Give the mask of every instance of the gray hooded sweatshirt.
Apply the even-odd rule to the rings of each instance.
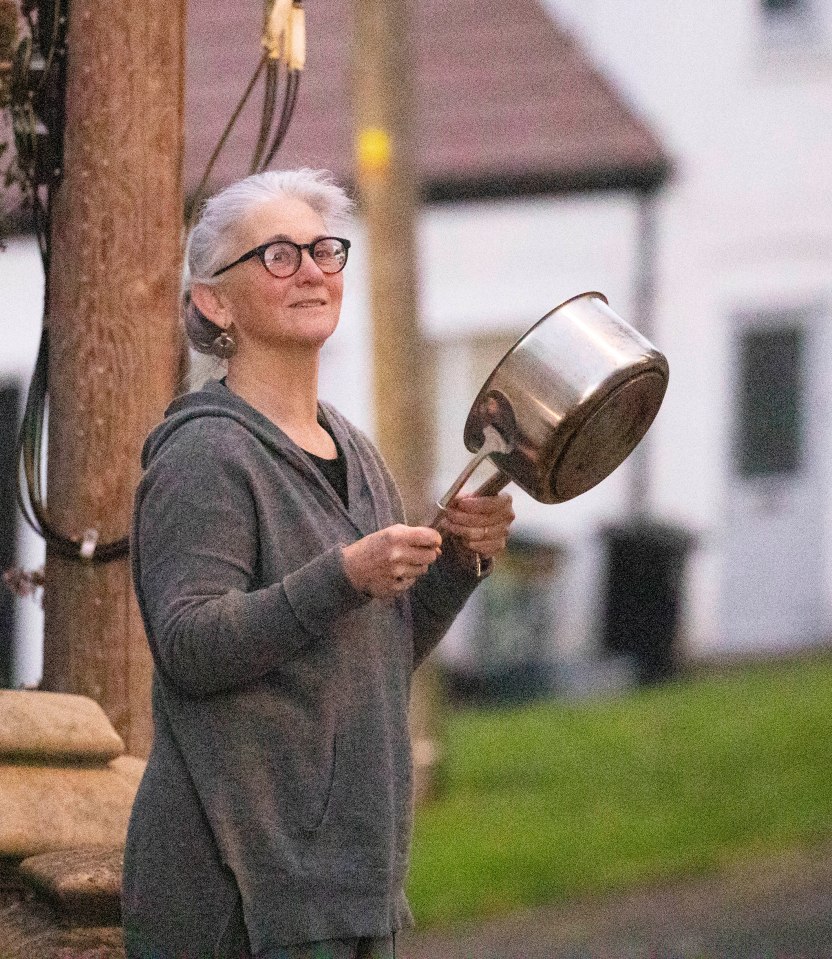
[[[294,943],[389,934],[411,921],[404,893],[412,822],[412,778],[407,716],[412,671],[441,638],[477,583],[475,575],[450,546],[408,593],[394,600],[375,600],[352,587],[344,572],[341,547],[405,518],[395,484],[376,450],[364,435],[327,404],[320,408],[347,461],[348,509],[302,448],[220,382],[176,400],[144,446],[145,473],[137,491],[131,551],[135,587],[153,658],[154,744],[128,827],[122,907],[129,956],[144,957],[240,955],[234,925],[242,915],[253,952]]]

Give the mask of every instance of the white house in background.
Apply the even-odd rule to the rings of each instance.
[[[445,340],[458,357],[463,378],[453,377],[454,394],[433,379],[432,365],[426,362],[425,393],[447,392],[448,403],[437,403],[448,455],[441,455],[440,481],[463,447],[455,419],[465,411],[446,407],[469,402],[468,388],[514,336],[582,279],[568,276],[560,244],[552,243],[547,211],[553,195],[576,195],[584,191],[628,193],[620,205],[626,219],[635,198],[660,188],[669,168],[658,141],[600,75],[572,40],[560,31],[536,0],[514,0],[510,17],[496,0],[429,0],[414,6],[413,47],[417,62],[417,135],[420,171],[428,205],[424,214],[423,273],[427,277],[426,296],[439,302],[427,315],[444,365],[448,359]],[[200,179],[206,160],[260,57],[261,15],[255,5],[213,0],[189,8],[185,185],[190,193]],[[343,7],[334,0],[317,0],[308,11],[308,56],[295,118],[279,158],[284,166],[327,166],[349,184],[352,170],[349,38]],[[357,226],[343,324],[326,357],[322,389],[360,423],[370,427],[368,353],[361,232]],[[214,169],[215,187],[247,171],[258,118],[244,111],[238,132]],[[33,243],[28,250],[28,270],[11,281],[17,290],[29,289],[25,310],[9,311],[7,322],[32,324],[31,351],[23,365],[31,370],[40,308],[36,286],[41,282]],[[17,679],[37,680],[39,637],[27,632],[23,647],[31,660]],[[621,263],[617,273],[626,287],[629,264]],[[473,199],[489,199],[478,219]],[[533,247],[537,255],[530,273],[528,255]]]
[[[654,0],[551,0],[551,11],[576,34],[627,97],[634,99],[662,138],[672,158],[676,174],[660,198],[655,340],[669,356],[672,385],[652,436],[653,508],[659,516],[688,525],[700,538],[689,569],[686,644],[693,654],[745,653],[820,644],[832,638],[832,2],[828,0],[718,0],[692,5]],[[613,503],[614,492],[601,487],[578,507],[593,510],[592,523]],[[564,536],[579,530],[563,514]]]
[[[825,643],[832,638],[832,2],[828,0],[715,0],[693,5],[656,0],[550,0],[549,9],[646,118],[669,152],[674,172],[656,204],[655,308],[650,335],[670,359],[671,381],[665,404],[648,438],[653,516],[689,528],[699,541],[687,565],[682,642],[688,655],[700,657],[765,653]],[[563,200],[546,196],[464,202],[426,209],[422,225],[425,330],[439,348],[440,466],[436,490],[443,490],[467,456],[460,437],[467,408],[498,350],[559,301],[582,290],[601,289],[619,313],[638,325],[638,207],[625,195],[603,194]],[[597,646],[603,561],[598,530],[627,514],[628,463],[596,488],[573,502],[546,508],[517,493],[518,528],[565,544],[569,558],[558,588],[557,640],[561,654],[590,652]],[[326,375],[336,393],[343,359],[351,353],[355,334],[343,330]],[[365,311],[356,303],[355,323]]]
[[[671,382],[664,406],[648,437],[651,515],[694,532],[698,545],[686,566],[683,649],[696,658],[773,651],[824,643],[832,629],[832,0],[708,0],[695,6],[661,0],[547,0],[545,11],[533,0],[506,4],[431,1],[417,6],[424,27],[418,35],[423,176],[427,201],[420,222],[423,330],[435,348],[438,437],[436,490],[441,493],[468,457],[461,438],[465,415],[484,376],[512,341],[560,301],[589,288],[603,291],[616,311],[638,326],[644,301],[645,196],[654,196],[653,304],[649,335],[670,360]],[[599,531],[629,515],[629,461],[592,491],[566,504],[545,507],[516,491],[517,530],[564,547],[568,559],[553,588],[553,640],[558,658],[590,658],[597,652],[604,562]],[[188,162],[192,186],[254,63],[259,14],[226,0],[196,5],[191,15]],[[280,162],[327,166],[349,180],[351,163],[346,47],[334,2],[321,0],[309,9],[309,75]],[[321,393],[371,431],[367,313],[361,228],[356,226],[342,324],[325,352]],[[0,256],[0,332],[36,324],[39,310],[29,300],[12,308],[5,290],[38,292],[37,259],[29,247],[29,281]],[[25,327],[18,359],[0,358],[2,372],[29,369],[37,337]],[[243,145],[218,173],[220,183],[244,172]],[[575,51],[582,49],[613,83],[607,87]],[[464,630],[448,643],[448,654],[464,655]],[[30,682],[38,663],[30,655],[19,675]],[[653,134],[622,103],[636,104]],[[214,27],[219,9],[227,28],[219,38]]]
[[[689,529],[699,542],[687,565],[682,640],[689,657],[729,656],[781,651],[825,643],[832,637],[832,2],[828,0],[712,0],[694,6],[657,0],[550,0],[547,8],[646,118],[670,155],[674,173],[656,199],[653,340],[668,356],[672,375],[666,401],[648,437],[652,516]],[[428,205],[422,218],[423,312],[426,332],[439,349],[439,491],[443,490],[467,456],[461,442],[463,418],[478,387],[501,348],[562,299],[586,289],[601,289],[621,315],[639,325],[639,207],[625,194],[606,193],[562,199],[543,195]],[[569,558],[558,586],[556,638],[560,655],[591,653],[598,645],[604,565],[598,530],[627,516],[629,462],[596,488],[571,503],[547,507],[517,493],[518,529],[565,545]],[[367,353],[355,348],[355,329],[366,314],[359,300],[334,345],[325,380],[341,403],[368,418],[340,377],[349,356],[355,364]]]

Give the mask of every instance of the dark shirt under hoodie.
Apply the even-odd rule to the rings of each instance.
[[[218,382],[175,401],[143,449],[145,473],[137,491],[131,554],[136,590],[155,664],[153,685],[154,743],[129,826],[123,890],[123,915],[129,956],[220,956],[240,951],[228,930],[241,912],[253,952],[304,941],[386,935],[411,922],[403,888],[408,863],[412,818],[412,780],[407,715],[412,670],[438,642],[476,585],[476,577],[450,547],[409,592],[394,600],[376,600],[354,589],[344,573],[341,547],[404,518],[400,499],[388,470],[367,438],[328,404],[319,408],[346,462],[347,506],[302,450],[274,424]]]

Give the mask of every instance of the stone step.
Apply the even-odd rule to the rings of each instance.
[[[117,925],[120,921],[120,899],[123,862],[123,847],[106,848],[96,847],[82,847],[62,850],[30,857],[20,863],[19,874],[40,895],[76,921],[84,920]]]
[[[145,763],[133,757],[121,756],[102,766],[98,764],[57,764],[45,765],[21,761],[0,761],[0,856],[20,858],[76,847],[123,847],[130,813]]]
[[[103,926],[79,925],[63,917],[45,901],[37,900],[30,902],[18,902],[6,908],[0,908],[0,939],[2,959],[124,959],[125,955],[121,928],[113,925]]]
[[[82,696],[52,692],[0,690],[0,759],[27,759],[95,762],[104,763],[124,753],[125,747],[103,710],[93,699]]]

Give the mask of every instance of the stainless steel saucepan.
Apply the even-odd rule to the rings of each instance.
[[[493,495],[512,480],[539,502],[560,504],[596,486],[627,458],[648,430],[659,409],[667,387],[669,370],[665,356],[610,308],[606,297],[598,292],[587,292],[569,299],[545,315],[503,357],[480,390],[467,417],[464,432],[465,447],[475,455],[439,503],[435,526],[443,511],[484,458],[490,458],[499,472],[476,491],[481,495]]]

